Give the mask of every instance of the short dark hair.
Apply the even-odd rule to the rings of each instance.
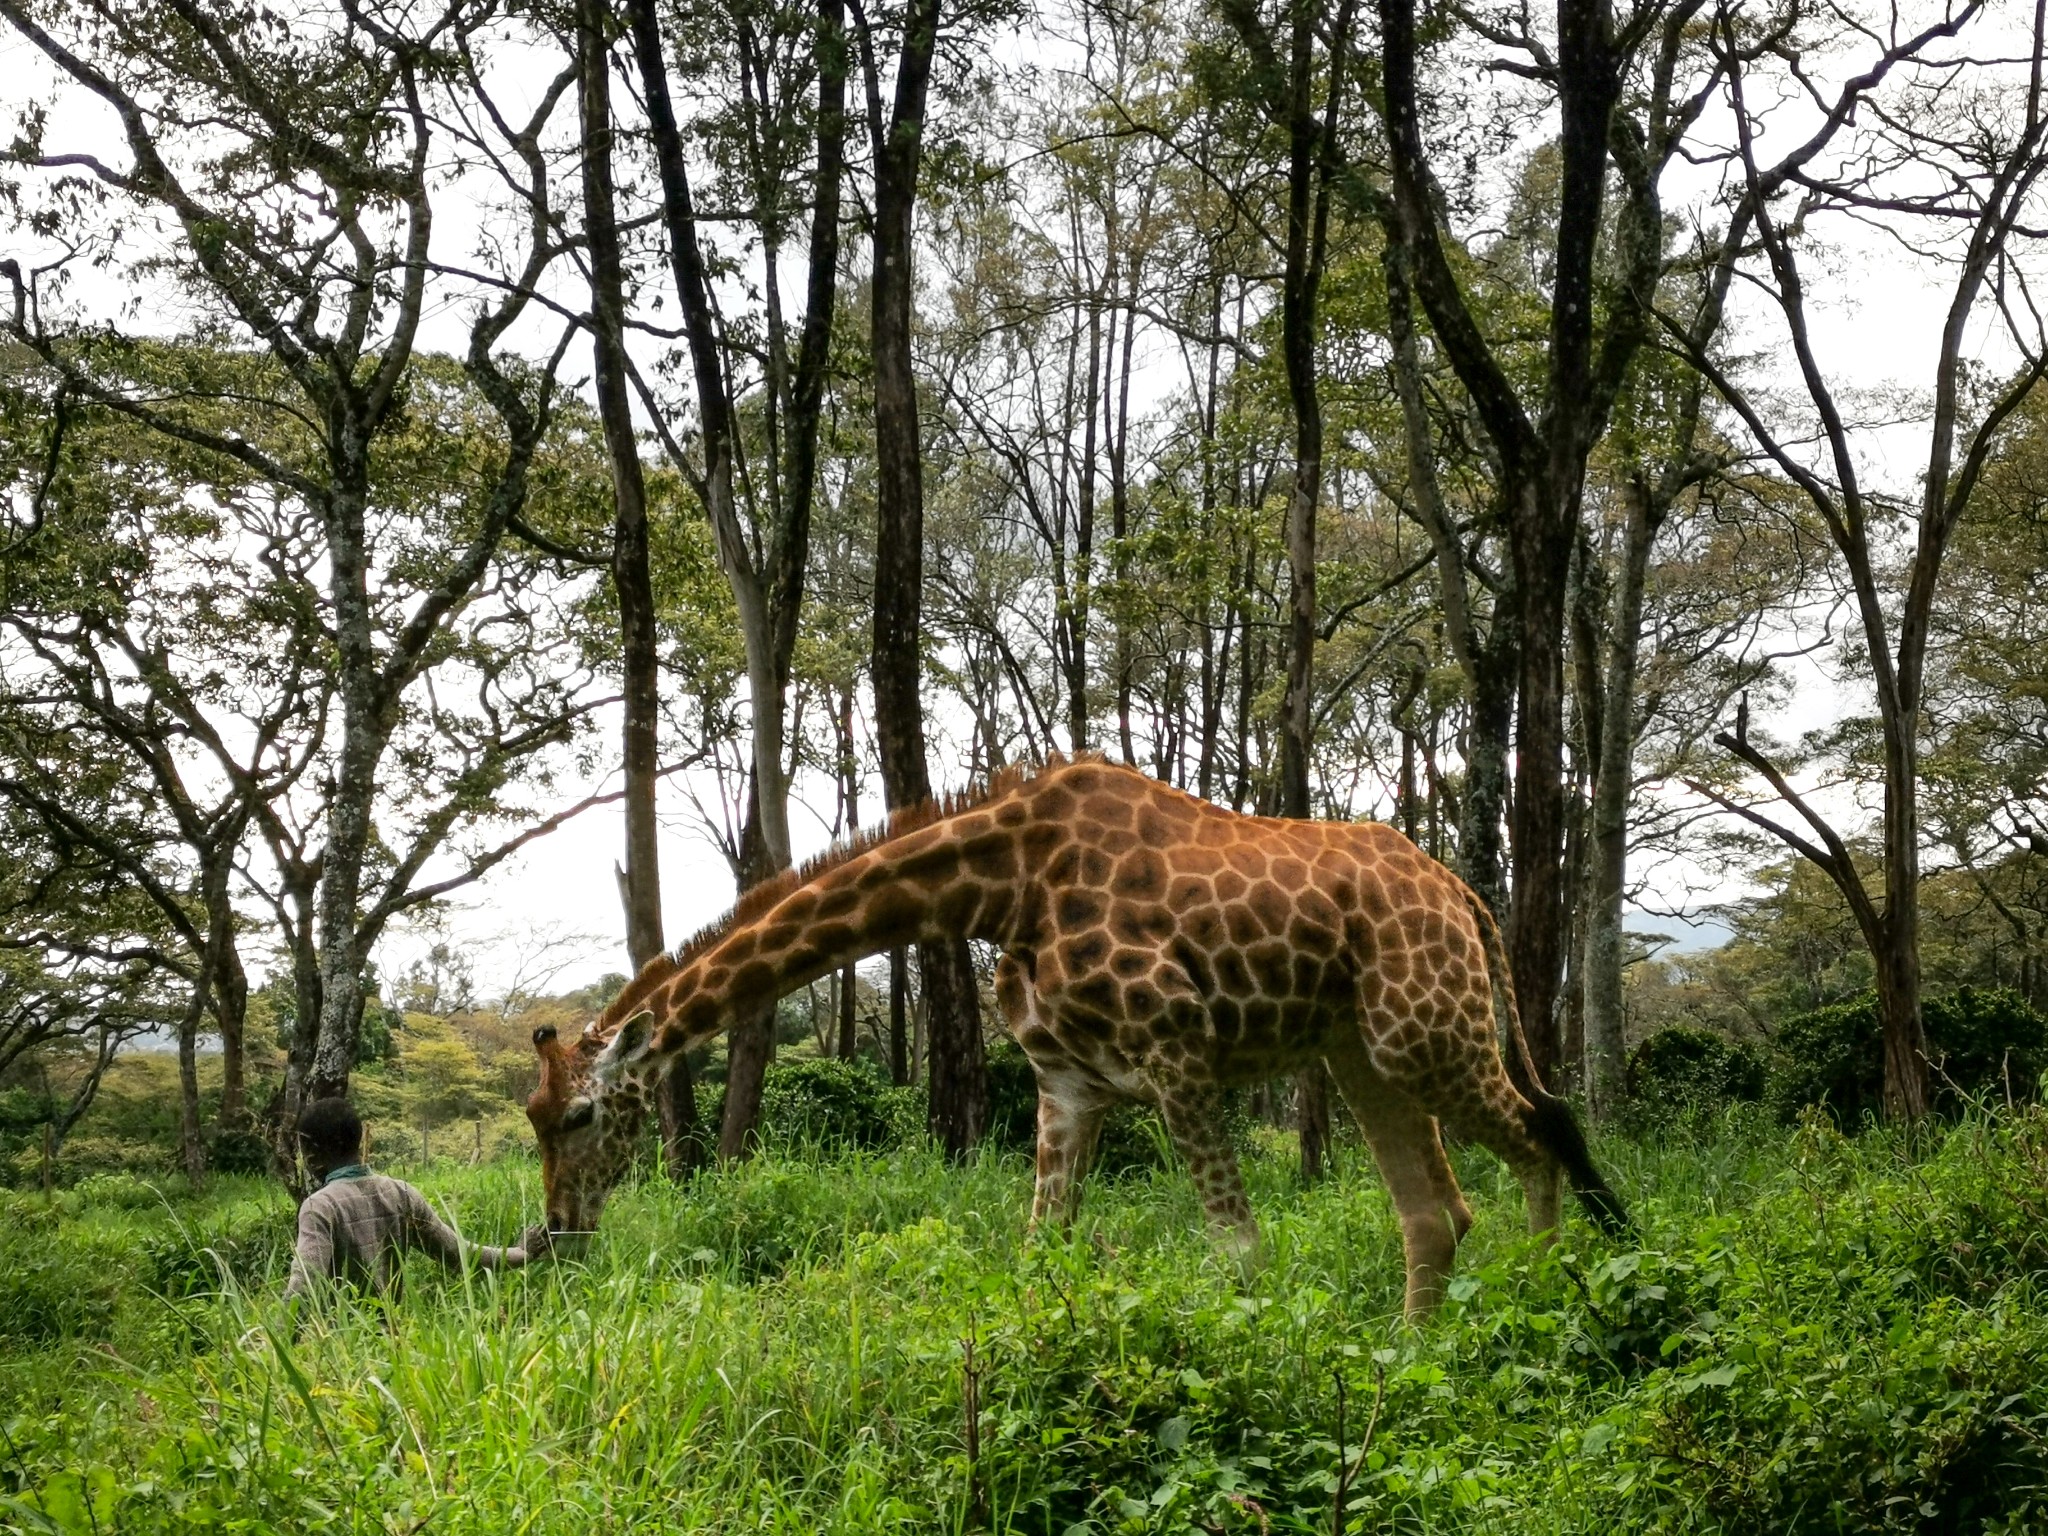
[[[327,1161],[346,1160],[359,1155],[362,1141],[362,1122],[357,1112],[347,1100],[339,1097],[331,1097],[313,1101],[299,1115],[296,1134],[309,1157]]]

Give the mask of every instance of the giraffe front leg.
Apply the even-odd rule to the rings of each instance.
[[[1070,1225],[1079,1208],[1082,1183],[1093,1155],[1107,1107],[1101,1100],[1040,1076],[1036,1177],[1031,1221],[1034,1228],[1049,1221],[1064,1229]]]
[[[995,975],[995,994],[1009,1030],[1030,1059],[1038,1086],[1036,1175],[1031,1220],[1034,1229],[1049,1220],[1063,1228],[1070,1224],[1078,1208],[1082,1182],[1095,1149],[1108,1100],[1101,1084],[1059,1048],[1050,1018],[1036,994],[1027,967],[1007,953],[998,960]]]
[[[1235,1149],[1229,1136],[1222,1095],[1206,1085],[1161,1087],[1157,1103],[1170,1135],[1186,1163],[1203,1203],[1213,1238],[1219,1248],[1247,1268],[1257,1261],[1259,1234],[1242,1181]]]

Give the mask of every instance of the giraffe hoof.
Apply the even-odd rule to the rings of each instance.
[[[1254,1228],[1228,1227],[1212,1230],[1212,1242],[1218,1257],[1227,1261],[1236,1269],[1241,1279],[1250,1279],[1263,1268],[1264,1257],[1258,1231]]]

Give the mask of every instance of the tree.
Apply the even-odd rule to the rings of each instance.
[[[1565,637],[1570,566],[1579,535],[1586,464],[1651,324],[1664,253],[1660,179],[1705,102],[1690,74],[1699,59],[1694,23],[1704,0],[1649,4],[1619,19],[1604,0],[1559,0],[1554,36],[1539,36],[1527,21],[1466,19],[1480,37],[1509,51],[1499,70],[1534,82],[1559,113],[1557,220],[1549,283],[1546,344],[1533,391],[1507,355],[1506,338],[1492,339],[1452,256],[1437,165],[1425,143],[1419,83],[1421,59],[1413,0],[1379,0],[1382,118],[1391,175],[1380,214],[1437,341],[1456,370],[1498,466],[1496,514],[1506,535],[1517,662],[1515,779],[1511,815],[1512,899],[1506,927],[1515,983],[1539,1074],[1554,1071],[1560,1047],[1556,1011],[1570,897],[1565,874]],[[1621,194],[1610,214],[1609,185]]]
[[[177,990],[192,983],[197,966],[174,951],[178,942],[153,902],[135,897],[125,874],[91,846],[68,842],[59,829],[12,802],[0,802],[0,1081],[35,1080],[36,1120],[42,1127],[45,1183],[68,1134],[93,1103],[108,1066],[121,1048],[178,1013]],[[188,1171],[197,1173],[202,1165],[195,1101],[188,1097],[181,1111],[180,1152]],[[85,810],[94,782],[83,775],[73,783],[74,804]],[[189,1075],[190,1052],[181,1036],[181,1075]],[[52,1067],[67,1081],[61,1094],[52,1086]]]
[[[219,465],[99,407],[71,405],[50,400],[50,430],[34,531],[0,554],[0,630],[12,652],[0,712],[0,795],[38,822],[51,845],[93,858],[155,907],[165,932],[153,962],[180,975],[190,990],[178,1028],[185,1162],[196,1179],[204,1157],[193,1052],[205,1014],[216,1020],[224,1063],[219,1128],[240,1131],[246,1111],[243,1035],[248,992],[233,898],[252,814],[307,768],[313,748],[294,726],[299,717],[319,714],[328,696],[318,645],[269,577],[289,557],[277,548],[247,583],[228,579],[221,536],[237,519],[221,509],[246,489],[241,475],[209,476]],[[226,387],[237,371],[231,360],[175,352],[156,358]],[[165,538],[175,538],[190,557],[182,568],[154,556]]]
[[[1280,808],[1283,815],[1304,819],[1312,814],[1310,776],[1315,642],[1319,621],[1316,603],[1316,516],[1322,496],[1324,424],[1317,366],[1318,310],[1327,252],[1333,181],[1339,162],[1337,132],[1350,52],[1354,0],[1340,0],[1321,62],[1317,59],[1317,7],[1304,0],[1291,0],[1287,21],[1288,47],[1285,65],[1253,0],[1237,0],[1224,8],[1253,58],[1255,80],[1269,115],[1288,135],[1288,168],[1282,292],[1282,353],[1295,430],[1294,460],[1285,531],[1290,576],[1286,687],[1281,722]],[[1330,1128],[1327,1072],[1318,1063],[1301,1073],[1296,1092],[1304,1176],[1319,1178]],[[1323,81],[1320,111],[1315,100],[1318,80]]]
[[[920,425],[912,342],[914,218],[933,63],[939,41],[940,0],[911,0],[904,11],[892,106],[884,119],[874,34],[861,7],[854,8],[865,80],[874,172],[870,339],[873,352],[877,523],[870,675],[875,704],[875,729],[886,801],[892,810],[916,807],[931,798],[920,681],[924,552],[924,491]],[[928,1039],[930,1129],[953,1156],[963,1156],[978,1140],[988,1109],[976,975],[966,939],[919,946]]]
[[[628,0],[630,33],[661,190],[661,213],[695,392],[701,470],[656,412],[655,421],[672,463],[688,477],[711,523],[720,565],[732,589],[747,666],[751,743],[751,782],[737,874],[743,890],[790,865],[787,699],[802,605],[837,281],[848,62],[841,0],[818,0],[812,19],[795,10],[768,13],[765,30],[745,8],[708,18],[738,54],[737,86],[751,130],[743,136],[751,151],[741,181],[768,272],[761,407],[766,439],[758,476],[745,475],[747,443],[735,347],[724,346],[673,97],[668,60],[656,0]],[[806,304],[795,358],[789,356],[778,270],[794,186],[806,179],[794,127],[806,75],[816,81],[815,133],[808,178],[811,206]],[[761,1079],[773,1047],[773,1017],[766,1015],[731,1031],[721,1157],[743,1156],[758,1118]]]
[[[625,858],[617,871],[626,921],[628,956],[636,970],[660,954],[664,948],[656,814],[659,761],[659,660],[654,589],[650,564],[647,489],[633,417],[626,338],[627,296],[614,181],[615,130],[610,96],[611,8],[594,0],[577,0],[575,26],[584,220],[587,244],[597,405],[609,466],[614,509],[609,567],[617,606],[622,680],[622,764],[625,800]],[[663,1080],[659,1109],[665,1160],[672,1177],[685,1178],[703,1159],[702,1137],[697,1124],[693,1074],[686,1057]]]
[[[1886,1114],[1910,1121],[1928,1111],[1929,1073],[1921,1011],[1919,779],[1927,713],[1927,669],[1942,567],[2002,430],[2048,369],[2048,347],[2027,291],[2014,236],[2038,214],[2040,179],[2048,167],[2048,103],[2041,74],[2048,23],[2037,8],[2022,55],[1960,65],[1931,47],[1962,32],[1980,13],[1966,2],[1915,35],[1894,35],[1834,99],[1820,128],[1789,156],[1770,161],[1758,145],[1774,110],[1754,78],[1758,62],[1775,59],[1801,80],[1801,38],[1791,18],[1758,36],[1734,9],[1715,14],[1714,40],[1737,133],[1738,210],[1720,247],[1714,281],[1723,291],[1739,272],[1766,296],[1790,346],[1821,452],[1815,460],[1799,448],[1793,426],[1766,412],[1759,388],[1689,348],[1769,462],[1808,499],[1829,533],[1862,635],[1862,658],[1876,708],[1882,774],[1881,873],[1875,888],[1830,818],[1793,784],[1770,745],[1749,735],[1744,714],[1716,740],[1799,818],[1792,826],[1717,792],[1711,797],[1815,863],[1840,890],[1872,955],[1884,1028]],[[1886,212],[1909,248],[1950,271],[1949,301],[1937,348],[1923,472],[1916,495],[1892,497],[1864,484],[1852,404],[1815,344],[1806,278],[1813,233],[1832,219],[1861,220],[1874,210]],[[2021,365],[1988,393],[1973,390],[1964,342],[1979,310],[1988,310]],[[1952,109],[1943,93],[1959,69],[1963,86]],[[1801,202],[1789,220],[1776,205],[1794,192]]]
[[[49,146],[40,114],[17,144],[16,161],[44,172],[52,200],[101,222],[72,249],[110,249],[127,217],[164,217],[182,236],[164,268],[266,363],[273,385],[256,414],[294,422],[301,448],[292,454],[139,389],[119,368],[120,348],[77,348],[49,312],[50,292],[67,259],[30,273],[10,260],[10,338],[32,349],[74,395],[242,466],[308,512],[320,538],[336,712],[319,848],[282,855],[319,870],[300,941],[317,949],[317,966],[303,965],[302,1015],[320,1022],[297,1036],[274,1123],[287,1127],[304,1099],[341,1091],[355,1059],[368,947],[389,917],[448,886],[416,881],[453,826],[504,785],[511,763],[562,736],[562,721],[521,723],[463,766],[454,798],[430,811],[377,890],[369,887],[379,794],[411,690],[443,653],[451,628],[484,588],[508,526],[524,509],[533,457],[549,423],[555,356],[538,369],[508,362],[501,349],[558,250],[540,138],[573,74],[558,76],[527,120],[508,124],[489,100],[476,54],[492,14],[463,3],[428,9],[355,5],[347,25],[292,27],[264,12],[224,18],[191,0],[173,0],[138,17],[104,0],[77,7],[55,31],[22,0],[0,0],[0,16],[75,88],[107,106],[119,121],[127,164]],[[415,357],[430,276],[454,272],[433,248],[433,165],[439,149],[505,180],[526,214],[503,267],[477,279],[461,373],[492,414],[497,445],[454,470],[464,506],[433,555],[383,547],[376,469],[381,448],[403,439],[428,394]]]
[[[2048,528],[2040,512],[2048,496],[2048,392],[2030,392],[1999,436],[1966,518],[1957,529],[1944,575],[1945,594],[1934,610],[1927,693],[1930,742],[1922,760],[1923,817],[1931,842],[1954,871],[1951,880],[1923,881],[1923,896],[1930,904],[1926,966],[1944,984],[2012,985],[2038,1007],[2048,1000],[2048,728],[2048,697],[2041,685],[2040,657],[2048,651]]]

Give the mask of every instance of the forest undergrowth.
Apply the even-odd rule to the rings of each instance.
[[[1945,1129],[1845,1136],[1816,1116],[1791,1131],[1751,1111],[1605,1141],[1599,1152],[1641,1224],[1640,1247],[1607,1244],[1575,1217],[1554,1250],[1527,1240],[1518,1188],[1484,1152],[1454,1154],[1478,1218],[1441,1315],[1416,1328],[1401,1321],[1398,1228],[1370,1161],[1354,1144],[1325,1183],[1299,1188],[1287,1139],[1256,1146],[1247,1171],[1266,1236],[1264,1265],[1247,1274],[1210,1254],[1186,1177],[1174,1169],[1097,1182],[1071,1238],[1026,1237],[1029,1171],[1022,1157],[989,1155],[961,1169],[924,1150],[835,1158],[770,1155],[679,1188],[653,1178],[618,1195],[589,1254],[506,1275],[412,1272],[402,1301],[336,1307],[290,1338],[277,1299],[289,1250],[291,1205],[276,1186],[222,1178],[197,1197],[111,1175],[56,1196],[9,1196],[0,1225],[0,1525],[25,1531],[566,1532],[637,1530],[1124,1532],[2040,1531],[2048,1519],[2048,1112],[1977,1114]],[[473,1237],[503,1240],[536,1214],[538,1170],[513,1160],[407,1170]]]

